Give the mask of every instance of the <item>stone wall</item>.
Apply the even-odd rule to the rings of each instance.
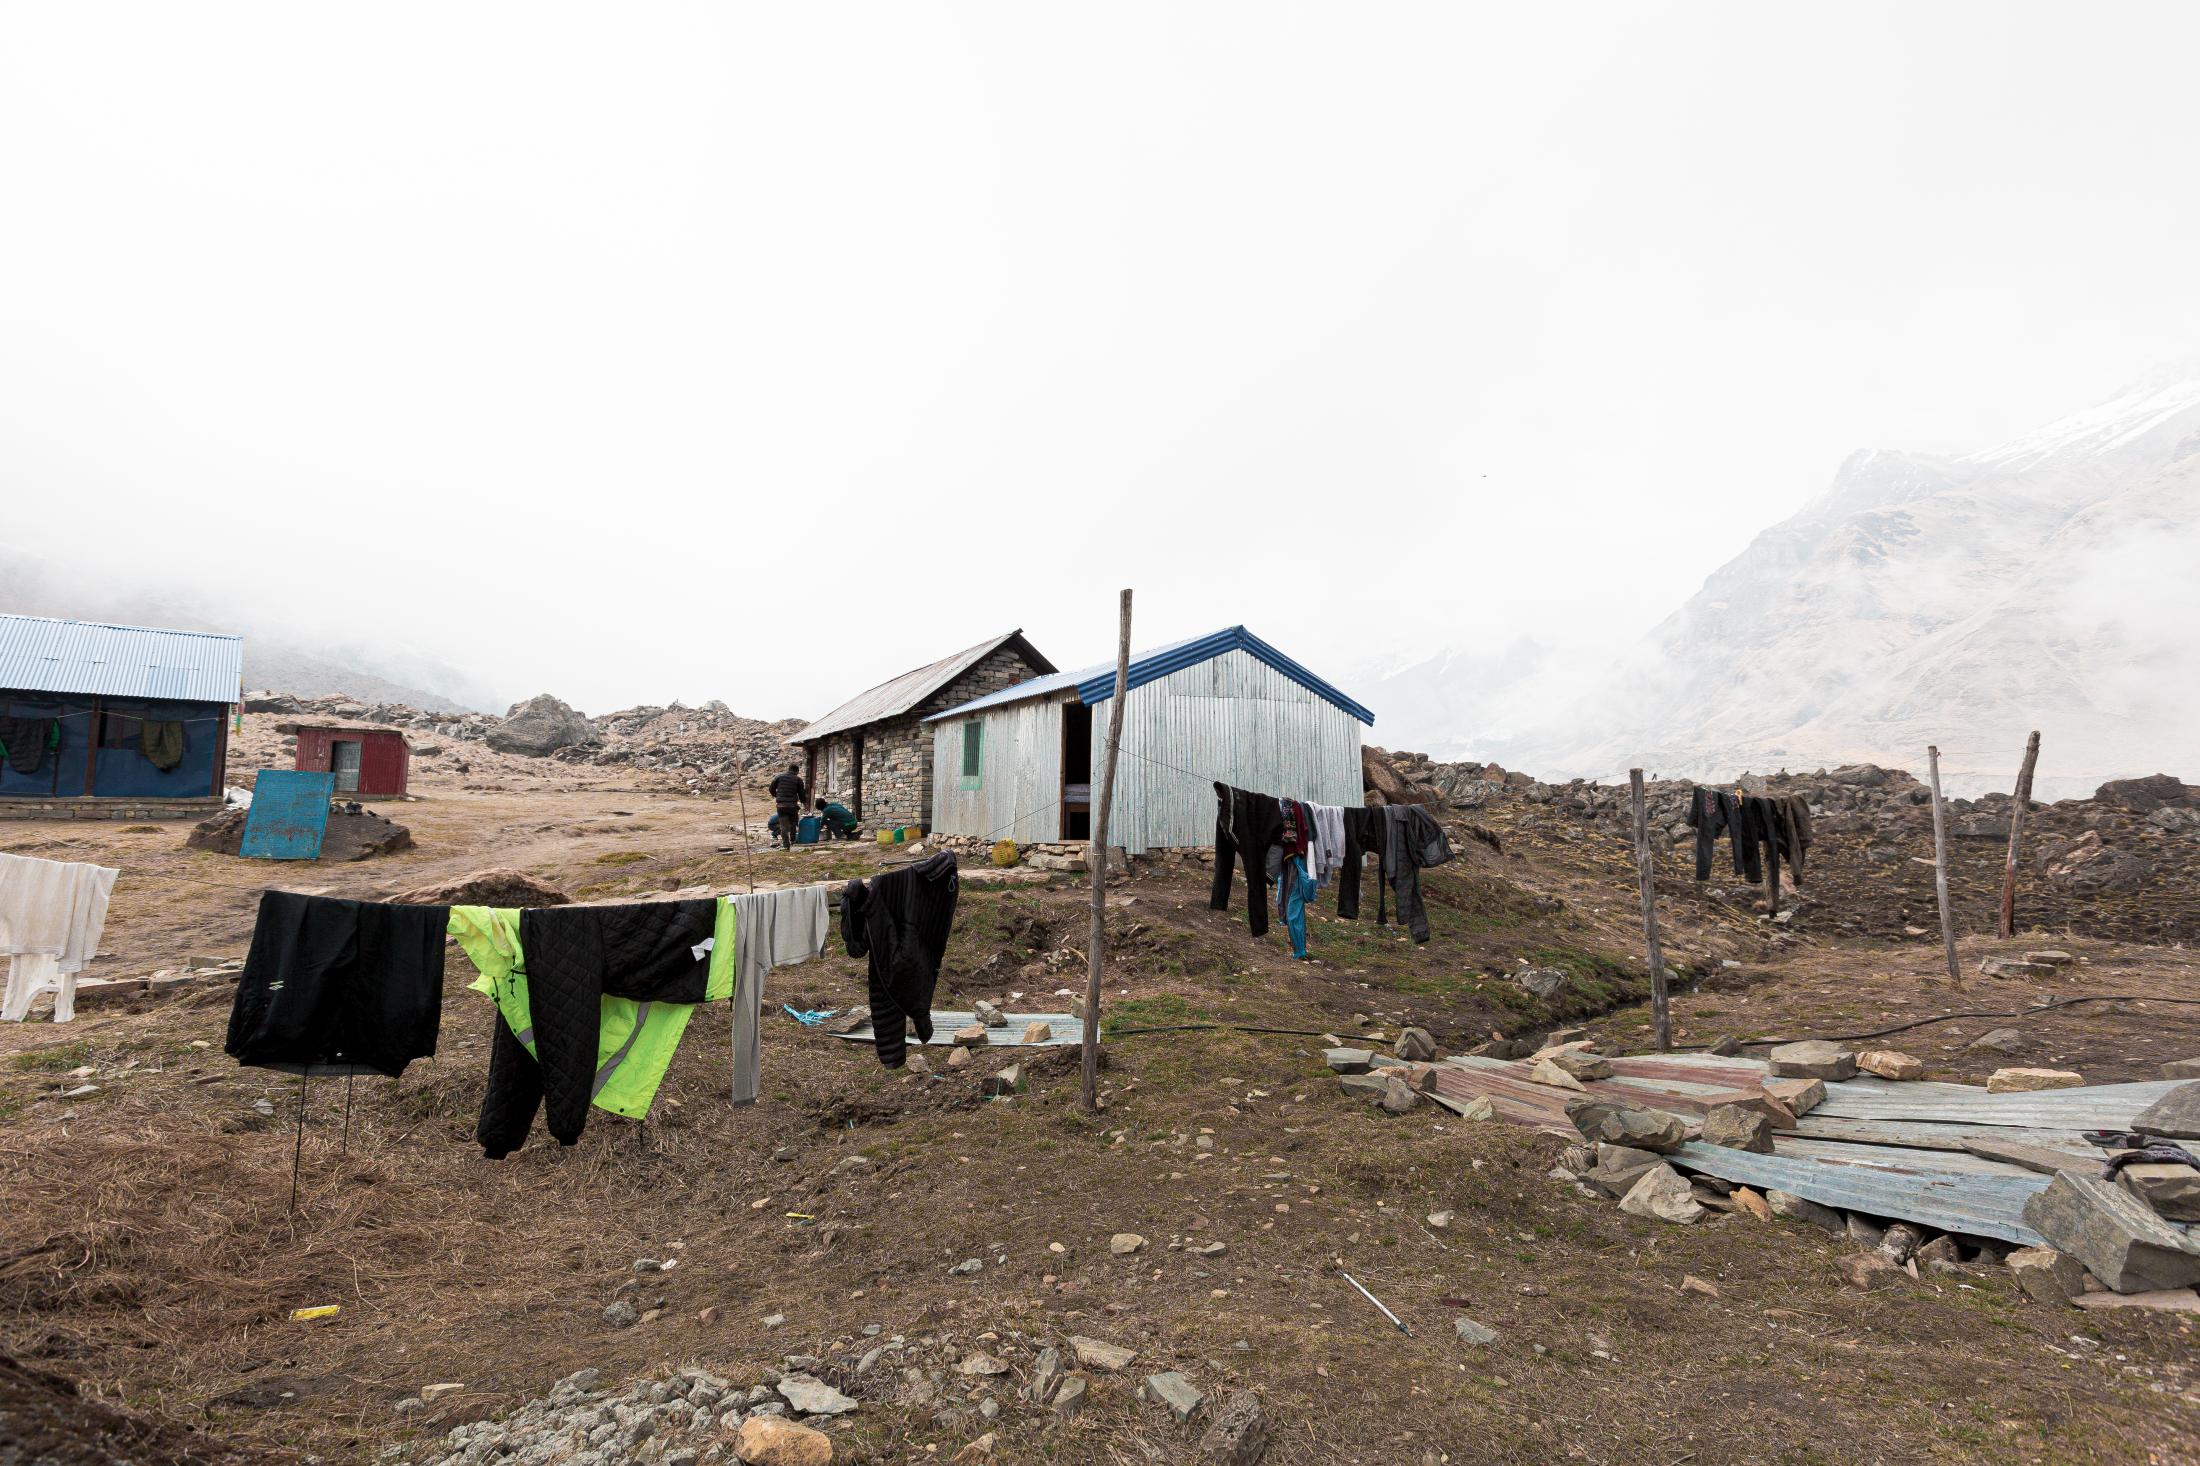
[[[1040,674],[1019,652],[1004,646],[986,657],[906,714],[863,728],[861,824],[866,831],[907,825],[931,829],[934,727],[922,722],[925,717],[1007,688]],[[844,760],[852,756],[854,733],[832,735],[818,744],[814,780],[822,786],[830,755],[836,750]]]
[[[186,800],[127,797],[30,798],[0,797],[0,820],[124,819],[138,821],[199,821],[219,812],[223,807],[223,800],[211,798]]]

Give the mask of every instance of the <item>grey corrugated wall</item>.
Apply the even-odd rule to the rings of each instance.
[[[1031,700],[986,710],[976,715],[984,725],[981,781],[978,790],[963,790],[961,778],[964,718],[934,722],[933,827],[942,833],[1029,842],[1057,840],[1060,836],[1062,700]]]
[[[1216,812],[1215,780],[1283,797],[1350,806],[1362,803],[1361,724],[1352,716],[1243,651],[1234,651],[1137,688],[1128,693],[1109,841],[1134,853],[1153,847],[1212,845]],[[1110,710],[1105,699],[1093,708],[1095,800]]]

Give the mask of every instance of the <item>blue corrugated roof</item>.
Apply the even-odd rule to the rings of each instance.
[[[1371,711],[1240,625],[1133,655],[1129,666],[1128,687],[1135,688],[1234,650],[1242,650],[1367,725],[1375,723]],[[928,717],[926,723],[967,715],[980,710],[1072,690],[1083,704],[1095,705],[1113,695],[1116,667],[1112,661],[1089,668],[1036,678]]]
[[[169,701],[235,703],[241,699],[242,636],[114,625],[17,615],[0,615],[0,689]]]

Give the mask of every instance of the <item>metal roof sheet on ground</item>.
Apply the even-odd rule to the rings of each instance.
[[[1964,1151],[1967,1141],[1986,1133],[1998,1139],[2065,1152],[2075,1157],[2098,1157],[2100,1153],[2085,1143],[2077,1130],[1946,1122],[1875,1119],[1850,1119],[1828,1116],[1814,1110],[1799,1118],[1793,1133],[1804,1138],[1844,1141],[1943,1151]]]
[[[1375,721],[1371,711],[1240,625],[1132,655],[1126,686],[1133,689],[1234,650],[1242,650],[1370,727]],[[1111,661],[1077,671],[1038,677],[926,718],[926,723],[965,716],[981,710],[1073,690],[1081,703],[1093,706],[1113,695],[1116,665]]]
[[[1068,1013],[1006,1013],[1007,1025],[986,1029],[988,1046],[1063,1046],[1082,1043],[1082,1020]],[[932,1046],[952,1046],[955,1031],[979,1022],[973,1012],[935,1012],[931,1015],[934,1027]],[[1042,1045],[1024,1045],[1022,1038],[1023,1029],[1034,1022],[1046,1022],[1052,1027],[1052,1034]],[[868,1043],[874,1040],[873,1026],[866,1024],[835,1036],[843,1039]],[[913,1030],[908,1036],[909,1043],[917,1042]]]
[[[1054,665],[1038,653],[1023,636],[1019,628],[905,673],[869,689],[817,719],[787,740],[791,744],[801,744],[905,714],[996,650],[1016,642],[1031,662],[1052,672]]]
[[[2028,1246],[2044,1245],[2044,1239],[2023,1222],[2023,1204],[2049,1184],[2049,1178],[2038,1174],[1984,1174],[1927,1168],[1923,1162],[1861,1164],[1779,1153],[1768,1155],[1690,1141],[1669,1157],[1677,1166],[1764,1190],[1782,1190],[1823,1205],[1873,1216],[1908,1220],[1963,1235],[1995,1238]]]
[[[167,629],[132,627],[19,615],[0,615],[0,689],[165,701],[236,703],[241,699],[241,636]]]
[[[2142,1111],[2186,1081],[2145,1081],[1993,1095],[1982,1087],[1950,1084],[1859,1079],[1826,1084],[1826,1099],[1810,1113],[1816,1116],[1846,1119],[1936,1121],[1977,1126],[2011,1126],[2070,1131],[2098,1128],[2127,1129]]]

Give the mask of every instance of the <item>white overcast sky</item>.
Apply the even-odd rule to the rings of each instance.
[[[508,699],[548,689],[587,709],[714,696],[755,715],[814,715],[853,690],[1016,624],[1065,667],[1112,654],[1115,589],[1136,586],[1141,646],[1242,621],[1324,672],[1528,635],[1590,655],[1617,653],[1765,526],[1815,494],[1854,447],[1974,450],[2085,405],[2200,339],[2198,7],[2182,4],[1432,4],[74,5],[15,0],[0,25],[0,544],[91,575],[184,584],[265,626],[432,652]]]

